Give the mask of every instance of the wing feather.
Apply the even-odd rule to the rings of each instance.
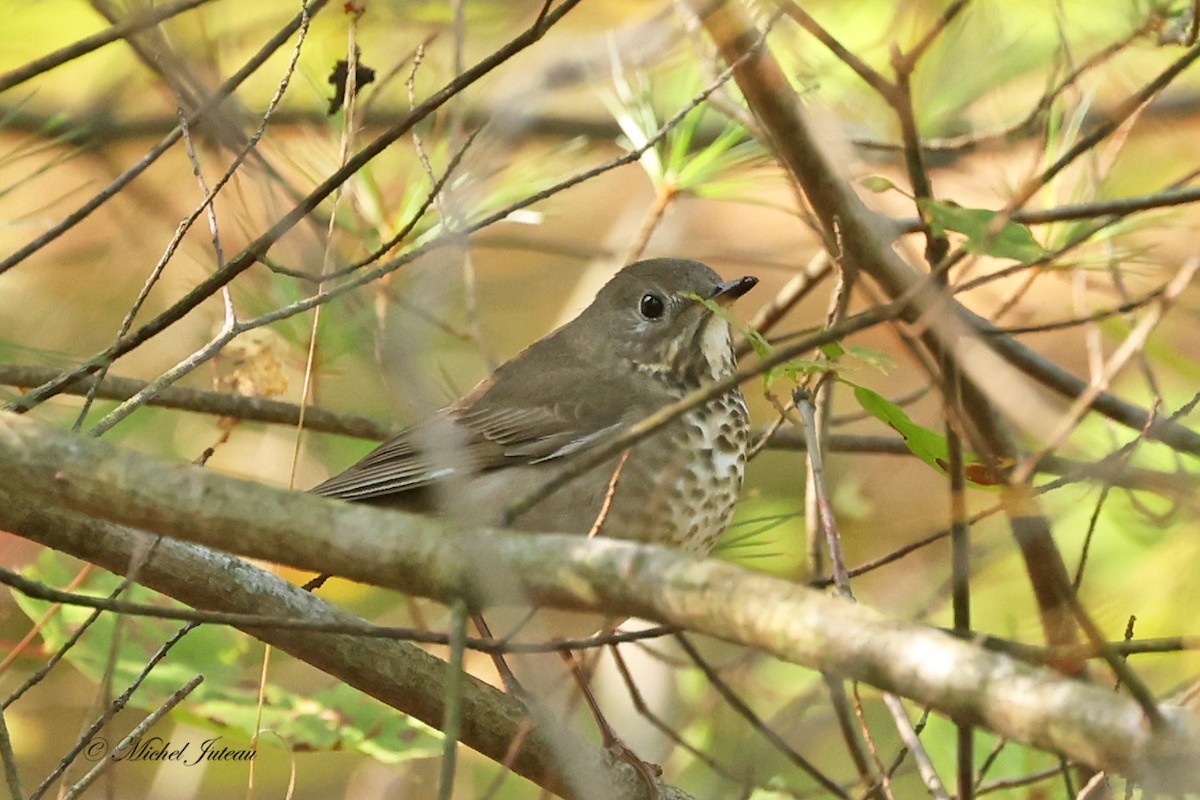
[[[441,412],[432,419],[410,427],[378,447],[356,464],[312,489],[316,494],[350,500],[364,500],[421,489],[440,479],[521,464],[541,463],[574,453],[619,427],[620,420],[598,427],[583,422],[578,413],[565,413],[560,405],[521,409],[501,408],[476,408],[456,414],[452,408]]]
[[[351,500],[365,500],[416,492],[439,480],[523,464],[542,463],[575,453],[628,423],[638,419],[673,398],[649,390],[636,394],[618,390],[585,392],[577,399],[563,401],[564,386],[575,390],[566,393],[578,397],[580,387],[595,386],[595,357],[563,343],[557,335],[550,335],[505,364],[461,400],[398,434],[342,473],[310,490],[317,494]]]

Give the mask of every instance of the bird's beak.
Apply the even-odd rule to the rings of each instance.
[[[719,283],[715,288],[709,298],[715,300],[719,305],[727,307],[735,300],[748,292],[758,283],[758,278],[751,276],[746,276],[741,278]]]

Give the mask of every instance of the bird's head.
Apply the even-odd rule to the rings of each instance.
[[[689,386],[723,377],[735,368],[729,323],[695,298],[709,299],[725,307],[754,287],[758,279],[748,276],[726,282],[703,263],[682,259],[662,258],[640,261],[623,268],[600,291],[591,305],[571,324],[595,339],[595,343],[642,371],[671,382]]]

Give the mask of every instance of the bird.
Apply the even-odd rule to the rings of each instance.
[[[725,282],[705,264],[682,259],[661,258],[638,261],[619,271],[575,319],[536,342],[498,368],[459,400],[397,434],[352,466],[310,490],[314,494],[424,513],[466,509],[481,524],[500,525],[508,507],[557,475],[575,455],[701,386],[725,378],[736,369],[730,324],[695,298],[729,305],[758,282],[751,276]],[[510,525],[526,532],[588,533],[600,522],[603,534],[706,553],[727,526],[743,479],[750,423],[743,395],[735,389],[690,411],[631,448],[628,456],[600,464],[534,506]],[[607,511],[601,519],[604,501],[611,492]]]
[[[607,536],[675,548],[706,556],[730,523],[744,476],[750,435],[746,401],[737,387],[690,409],[611,459],[590,468],[513,518],[511,506],[570,469],[574,457],[703,385],[726,378],[737,369],[729,317],[702,300],[726,307],[757,285],[753,275],[726,281],[705,264],[676,257],[636,261],[617,272],[578,316],[502,364],[459,400],[409,426],[344,471],[309,490],[318,495],[528,532]],[[474,571],[477,591],[487,598],[487,619],[480,608],[471,613],[480,634],[513,643],[565,642],[613,630],[623,619],[611,615],[546,608],[528,601],[519,584],[503,571],[478,563]],[[511,653],[491,656],[500,681],[541,719],[562,720],[577,706],[578,692],[591,697],[590,681],[553,653]],[[606,741],[620,742],[593,699],[589,704]]]
[[[314,494],[426,514],[453,513],[483,525],[504,525],[521,531],[603,535],[707,554],[730,523],[743,479],[749,440],[749,419],[744,397],[737,388],[697,406],[613,458],[576,477],[511,521],[506,510],[567,468],[573,457],[701,386],[729,376],[737,369],[729,319],[699,300],[727,306],[753,288],[758,280],[751,276],[725,281],[705,263],[677,258],[655,258],[635,262],[619,270],[577,317],[534,343],[495,370],[459,400],[404,429],[344,471],[309,490]]]

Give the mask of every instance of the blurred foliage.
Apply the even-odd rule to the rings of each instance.
[[[694,105],[720,70],[703,35],[678,27],[669,5],[588,0],[542,42],[415,127],[377,157],[269,252],[274,272],[258,264],[232,284],[232,305],[244,320],[308,298],[326,265],[339,270],[368,256],[408,225],[472,131],[484,124],[442,197],[383,258],[430,250],[394,274],[325,305],[316,332],[315,403],[403,422],[429,399],[454,395],[578,309],[643,225],[647,254],[700,257],[728,275],[754,273],[763,281],[734,319],[760,358],[773,346],[742,322],[822,246],[783,174],[734,108],[741,100],[731,83]],[[769,45],[827,133],[831,155],[883,213],[915,221],[919,213],[969,255],[951,279],[982,277],[1047,257],[1039,273],[985,281],[960,299],[985,314],[1010,299],[1021,325],[1077,317],[1150,290],[1195,250],[1196,210],[1183,206],[1111,220],[1075,219],[1042,226],[995,219],[1017,185],[1064,154],[1114,108],[1178,55],[1192,2],[974,0],[928,49],[911,81],[920,134],[945,146],[928,153],[936,197],[917,206],[910,195],[895,113],[843,62],[788,19],[776,22]],[[380,79],[365,89],[345,143],[343,114],[326,117],[331,67],[345,57],[352,16],[336,3],[314,17],[290,88],[259,149],[213,206],[225,259],[270,226],[353,152],[407,113],[417,103],[454,76],[455,8],[451,3],[373,3],[355,23],[355,42]],[[0,95],[0,256],[23,247],[135,162],[176,123],[176,94],[155,68],[118,42],[64,64]],[[202,196],[181,145],[63,238],[0,277],[0,360],[65,367],[107,345],[177,227]],[[814,374],[833,372],[835,432],[902,436],[915,456],[829,454],[827,476],[851,564],[879,557],[947,525],[944,413],[936,396],[915,394],[926,378],[890,331],[871,330],[772,372],[764,387],[779,394]],[[1069,569],[1087,557],[1080,593],[1112,639],[1136,616],[1136,637],[1191,634],[1200,605],[1195,500],[1073,484],[1044,497]],[[332,761],[298,761],[299,785],[311,796],[336,795],[353,782],[393,796],[429,796],[425,759],[439,754],[440,735],[275,653],[262,724],[295,751],[322,750]],[[1200,79],[1195,69],[1031,201],[1033,210],[1193,185]],[[706,675],[689,665],[661,679],[638,674],[665,720],[688,743],[733,770],[755,765],[753,799],[805,797],[817,784],[714,693]],[[197,672],[206,680],[174,717],[177,723],[254,735],[262,646],[229,628],[206,625],[187,635],[133,697],[148,709]],[[74,725],[57,725],[60,701],[82,720],[112,656],[114,686],[123,687],[178,624],[128,617],[116,638],[112,615],[104,615],[69,653],[71,696],[35,686],[17,757],[48,769],[65,749]],[[840,780],[854,774],[816,672],[707,642],[702,645],[729,683],[775,731]],[[768,450],[751,463],[737,518],[716,554],[797,581],[808,577],[802,453]],[[296,432],[161,409],[142,409],[107,435],[125,445],[187,461],[215,446],[210,468],[286,485],[296,449]],[[163,25],[163,36],[192,79],[210,88],[231,76],[298,8],[298,3],[208,3]],[[972,603],[975,629],[1028,641],[1041,640],[1027,578],[1003,524],[994,517],[973,528]],[[890,77],[893,48],[912,49],[948,7],[943,0],[824,2],[802,6],[867,65]],[[1115,392],[1148,407],[1160,393],[1167,414],[1192,394],[1200,374],[1191,296],[1146,345],[1141,366],[1119,376]],[[855,581],[857,597],[891,615],[948,624],[948,550],[940,543]],[[270,379],[221,358],[184,380],[300,400],[313,317],[303,313],[271,324],[257,356]],[[0,74],[107,27],[91,5],[72,0],[4,4]],[[214,299],[113,368],[114,374],[152,379],[199,348],[219,326],[224,309]],[[1130,332],[1134,317],[1116,314],[1091,326],[1033,335],[1028,341],[1081,376]],[[463,3],[465,64],[492,53],[534,17],[540,1]],[[188,291],[219,262],[202,217],[151,292],[139,324]],[[703,798],[740,793],[745,774],[721,775],[689,752],[642,732],[629,742],[661,759],[668,778]],[[335,582],[328,596],[383,624],[438,619],[437,612],[389,593]],[[237,91],[228,118],[239,137],[252,131],[290,60],[289,44]],[[297,486],[307,486],[362,454],[372,443],[307,434],[299,451]],[[976,766],[1000,749],[984,781],[1033,774],[1056,764],[1051,756],[977,734]],[[63,607],[5,681],[28,677],[90,612]],[[1136,434],[1088,416],[1062,454],[1100,459]],[[1156,691],[1168,692],[1200,670],[1195,654],[1134,658]],[[769,332],[770,341],[824,324],[830,290],[824,285]],[[551,188],[642,145],[679,113],[683,115],[638,161],[558,194]],[[876,692],[861,688],[863,712],[885,762],[901,749]],[[230,162],[216,129],[196,130],[196,159],[210,183]],[[922,738],[943,775],[952,773],[955,728],[932,717]],[[1144,442],[1128,459],[1144,469],[1195,472],[1194,460]],[[467,755],[460,796],[483,796],[500,768]],[[21,612],[0,622],[4,640],[17,641],[48,606],[14,595]],[[67,585],[71,561],[43,552],[25,572],[53,586]],[[1075,69],[1126,38],[1129,44],[1092,65],[1024,128],[1016,128]],[[544,192],[545,197],[464,240],[437,239]],[[73,425],[81,401],[64,397],[33,412],[58,425]],[[1038,397],[1008,411],[1015,422],[1060,413],[1055,403]],[[1053,781],[994,793],[995,797],[1063,796]],[[910,760],[895,775],[897,797],[923,792]],[[151,778],[122,775],[119,796],[149,795]],[[756,423],[777,416],[761,392],[747,391]],[[510,777],[495,798],[535,797],[531,785]],[[996,495],[971,488],[970,510],[991,509]],[[364,757],[402,766],[382,782]],[[105,595],[117,579],[93,576],[85,591]],[[124,600],[159,603],[164,599],[136,588]],[[88,415],[89,424],[114,407],[105,400]],[[644,724],[632,713],[616,716],[617,726]],[[902,239],[898,251],[919,251],[917,239]]]
[[[268,731],[278,736],[261,739],[271,747],[281,740],[292,750],[356,750],[388,763],[437,755],[441,750],[441,734],[342,683],[315,692],[309,685],[296,692],[271,683],[264,687],[265,702],[259,709],[257,679],[264,646],[230,627],[203,624],[184,635],[163,660],[147,673],[130,700],[130,706],[152,711],[197,673],[205,678],[181,708],[181,719],[222,733],[237,732],[247,739]],[[102,613],[65,655],[66,661],[98,684],[109,673],[114,686],[130,686],[164,642],[186,623],[148,618],[122,619]],[[48,650],[58,649],[94,613],[89,608],[64,606],[42,627],[41,638]],[[67,560],[48,550],[24,574],[47,585],[64,586],[72,580]],[[89,579],[83,594],[107,598],[121,581],[117,576],[100,572]],[[148,590],[135,585],[121,594],[122,601],[145,605],[179,606]],[[51,607],[50,603],[14,595],[21,608],[32,620],[41,619]],[[118,624],[127,629],[120,635],[113,629]]]

